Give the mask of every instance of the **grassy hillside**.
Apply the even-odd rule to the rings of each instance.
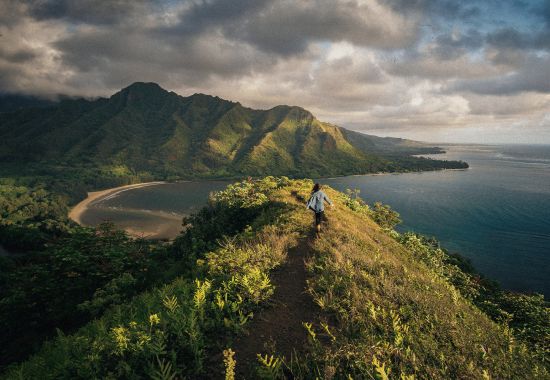
[[[201,94],[184,97],[164,90],[154,83],[135,83],[108,98],[91,101],[66,99],[51,107],[22,109],[14,112],[0,112],[0,159],[5,165],[11,163],[19,172],[34,169],[33,174],[64,173],[69,169],[115,171],[121,176],[168,178],[195,177],[225,177],[251,175],[325,176],[368,173],[382,171],[412,171],[468,167],[465,163],[422,159],[410,156],[414,154],[439,152],[439,148],[427,147],[407,140],[378,138],[348,131],[317,120],[310,112],[298,107],[278,106],[268,110],[254,110],[220,98]]]
[[[328,211],[328,222],[320,237],[312,236],[312,214],[303,206],[312,185],[311,180],[291,181],[285,178],[268,177],[259,181],[238,183],[212,196],[208,207],[184,222],[189,228],[162,252],[163,262],[169,262],[172,269],[144,292],[135,296],[114,297],[123,291],[112,285],[95,295],[92,304],[101,305],[102,315],[68,336],[61,332],[30,359],[7,370],[2,377],[7,379],[112,378],[233,378],[235,374],[249,378],[401,379],[496,378],[549,378],[547,362],[550,312],[545,302],[536,297],[508,295],[507,301],[516,300],[516,307],[494,297],[488,306],[488,289],[478,277],[462,270],[463,263],[448,255],[433,242],[413,234],[400,235],[391,229],[398,219],[389,207],[379,204],[369,207],[352,195],[326,189],[336,206]],[[258,325],[270,326],[273,316],[282,316],[275,328],[257,329]],[[287,313],[277,313],[286,305],[294,305]]]

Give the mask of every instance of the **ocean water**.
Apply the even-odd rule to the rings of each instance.
[[[353,176],[318,180],[339,190],[359,189],[361,197],[369,203],[379,201],[389,204],[402,215],[403,222],[397,229],[402,232],[412,230],[437,238],[445,248],[469,258],[479,272],[498,281],[507,289],[522,291],[536,291],[550,296],[550,146],[495,146],[454,145],[445,147],[447,154],[434,156],[441,159],[459,159],[470,163],[470,169],[417,173]],[[95,203],[83,216],[85,224],[95,224],[102,220],[110,220],[137,233],[154,230],[149,236],[172,237],[179,233],[182,215],[195,211],[205,203],[210,192],[226,187],[227,181],[197,181],[146,187],[124,192],[115,197]]]
[[[507,289],[522,291],[536,291],[550,296],[550,146],[446,146],[447,154],[432,156],[443,159],[464,160],[470,164],[470,169],[435,172],[411,173],[395,175],[379,175],[355,176],[320,180],[338,190],[359,189],[361,197],[369,203],[381,201],[390,205],[401,214],[403,222],[397,229],[402,232],[411,230],[437,238],[445,248],[469,258],[479,272],[499,282]]]

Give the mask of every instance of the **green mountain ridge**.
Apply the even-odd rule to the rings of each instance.
[[[157,177],[188,177],[192,176],[215,177],[253,175],[325,176],[400,171],[412,171],[467,167],[466,163],[423,159],[410,156],[414,154],[442,152],[438,149],[407,140],[369,136],[317,120],[309,111],[299,107],[282,105],[266,110],[256,110],[211,95],[197,94],[186,97],[164,90],[158,84],[136,82],[107,99],[87,100],[65,100],[52,107],[23,109],[15,112],[0,113],[0,161],[16,163],[62,164],[74,167],[95,165],[117,167],[129,173],[150,173]]]

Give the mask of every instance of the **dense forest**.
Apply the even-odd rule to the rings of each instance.
[[[303,205],[313,184],[308,180],[269,177],[259,180],[238,182],[211,196],[207,206],[182,222],[183,233],[172,242],[156,242],[130,238],[107,223],[94,228],[79,227],[66,220],[66,197],[54,195],[43,188],[3,182],[2,226],[13,233],[40,236],[15,248],[21,253],[0,258],[0,316],[4,332],[0,341],[3,379],[222,377],[246,374],[254,378],[311,377],[346,378],[548,378],[549,308],[542,296],[508,293],[475,272],[464,258],[447,253],[435,240],[412,233],[400,234],[393,229],[400,218],[388,205],[366,205],[355,192],[342,193],[326,189],[337,206],[330,212],[327,232],[315,239],[311,237],[310,216]],[[304,341],[291,356],[275,343],[248,357],[240,339],[245,336],[260,340],[250,328],[261,313],[269,313],[278,306],[269,302],[278,294],[277,276],[292,250],[303,249],[308,280],[306,290],[314,305],[315,317],[298,322]],[[289,320],[289,332],[295,328]]]

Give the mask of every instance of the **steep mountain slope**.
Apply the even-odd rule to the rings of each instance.
[[[84,165],[121,167],[131,173],[147,172],[157,176],[219,176],[277,174],[317,176],[351,174],[385,171],[467,167],[464,163],[419,159],[409,156],[416,153],[439,152],[438,148],[431,148],[400,139],[384,139],[352,132],[317,120],[310,112],[298,107],[278,106],[268,110],[255,110],[244,107],[240,104],[201,94],[184,97],[164,90],[154,83],[135,83],[106,99],[88,100],[65,100],[54,106],[41,109],[35,108],[0,114],[0,160],[7,162],[38,162],[42,164],[61,164],[76,167]]]

